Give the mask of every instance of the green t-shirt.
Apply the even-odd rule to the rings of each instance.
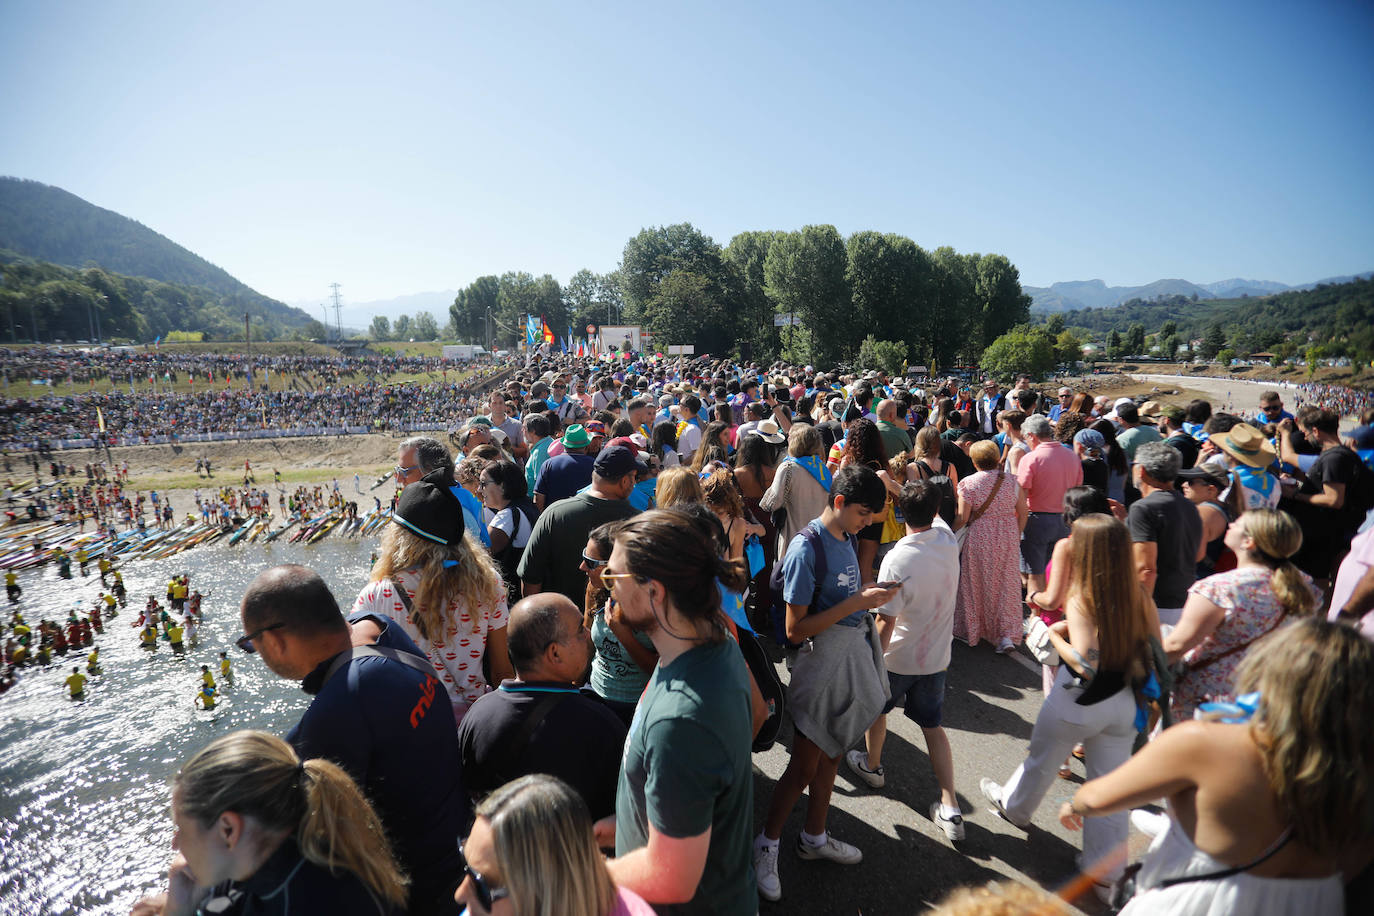
[[[1117,435],[1117,442],[1130,462],[1134,462],[1137,449],[1142,445],[1149,443],[1162,441],[1163,437],[1153,426],[1141,425],[1123,431]]]
[[[522,581],[541,586],[543,591],[557,591],[567,596],[579,608],[583,606],[587,581],[585,572],[580,568],[582,552],[590,532],[602,524],[627,518],[638,513],[628,500],[601,499],[585,492],[553,503],[539,516],[516,571]]]
[[[904,452],[912,450],[912,441],[907,431],[892,422],[879,420],[876,424],[883,442],[886,453],[889,460]]]
[[[751,757],[752,726],[748,670],[738,647],[729,639],[691,649],[665,667],[657,667],[638,705],[625,746],[617,794],[616,819],[616,851],[619,856],[647,845],[649,824],[668,837],[685,838],[712,831],[703,877],[694,897],[686,904],[654,906],[658,914],[735,914],[753,916],[758,912],[758,897],[752,860],[753,788]]]

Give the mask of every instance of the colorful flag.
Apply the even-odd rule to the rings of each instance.
[[[545,318],[541,314],[540,319],[542,330],[542,337],[544,342],[553,345],[555,342],[555,337]]]
[[[101,408],[98,405],[96,409],[98,428],[101,433],[106,432],[106,425]]]
[[[535,346],[539,341],[540,331],[533,314],[527,314],[526,319],[526,344],[531,347]]]

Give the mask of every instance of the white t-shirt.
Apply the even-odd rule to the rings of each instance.
[[[683,430],[678,441],[678,452],[682,455],[694,454],[701,442],[703,429],[689,422]]]
[[[905,580],[892,602],[877,609],[878,614],[895,618],[895,627],[885,657],[887,670],[898,675],[929,675],[947,670],[950,661],[953,625],[960,567],[959,548],[954,536],[946,526],[936,526],[926,531],[907,535],[900,539],[884,558],[880,568],[879,581]]]
[[[534,526],[520,513],[515,510],[513,506],[508,505],[495,514],[488,527],[504,532],[514,547],[523,549],[527,544]]]

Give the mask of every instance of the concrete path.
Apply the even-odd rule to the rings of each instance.
[[[777,903],[761,902],[761,914],[860,914],[874,916],[919,913],[958,886],[1008,879],[1056,890],[1076,875],[1074,857],[1081,849],[1081,835],[1061,828],[1056,816],[1060,804],[1083,782],[1083,762],[1074,761],[1074,780],[1057,782],[1037,811],[1029,835],[990,813],[978,785],[984,775],[1002,783],[1023,760],[1042,699],[1040,666],[1020,651],[1001,657],[985,642],[972,649],[956,641],[948,677],[944,724],[952,744],[958,794],[965,817],[966,839],[955,848],[931,822],[927,810],[939,795],[919,728],[897,711],[889,717],[889,732],[883,758],[887,785],[881,790],[868,789],[841,763],[828,823],[835,836],[862,849],[864,861],[853,867],[799,859],[794,852],[807,798],[798,802],[783,832],[780,864],[783,898]],[[754,757],[756,826],[763,822],[774,782],[785,768],[792,734],[789,722],[777,746]],[[1095,899],[1077,901],[1083,912],[1096,915],[1104,910]],[[1138,858],[1148,841],[1133,830],[1133,857]]]

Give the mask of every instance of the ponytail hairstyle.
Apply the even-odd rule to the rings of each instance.
[[[1236,693],[1260,692],[1262,698],[1249,726],[1282,821],[1292,826],[1295,840],[1321,856],[1334,856],[1369,839],[1369,824],[1374,821],[1374,792],[1369,761],[1374,760],[1374,730],[1368,725],[1374,717],[1374,646],[1353,627],[1329,623],[1318,616],[1287,624],[1251,645],[1236,672]]]
[[[1271,570],[1270,582],[1272,590],[1287,614],[1297,617],[1309,616],[1316,606],[1317,600],[1303,575],[1289,558],[1300,549],[1303,539],[1302,528],[1286,511],[1263,508],[1247,511],[1240,519],[1245,533],[1254,543],[1254,550],[1248,552],[1253,558]]]
[[[208,828],[226,810],[254,820],[267,831],[293,833],[303,857],[333,873],[352,872],[378,898],[400,909],[406,905],[407,880],[396,864],[379,818],[349,775],[338,766],[324,759],[301,760],[288,743],[267,733],[243,730],[220,737],[195,754],[174,777],[181,812]]]
[[[1227,496],[1223,503],[1233,519],[1238,519],[1249,510],[1245,493],[1245,487],[1241,480],[1237,471],[1231,470],[1228,475],[1230,482],[1227,492]]]
[[[623,550],[628,572],[643,580],[656,580],[664,587],[670,604],[681,616],[693,622],[706,621],[714,627],[717,640],[724,637],[718,579],[726,588],[743,593],[749,582],[747,566],[743,560],[728,560],[722,555],[723,529],[715,515],[703,507],[696,511],[681,509],[654,509],[630,518],[615,536],[615,543]]]
[[[594,838],[590,814],[582,797],[561,780],[547,774],[530,774],[509,782],[488,796],[476,809],[477,816],[488,820],[501,878],[509,892],[514,911],[522,916],[603,916],[613,908],[618,893]]]

